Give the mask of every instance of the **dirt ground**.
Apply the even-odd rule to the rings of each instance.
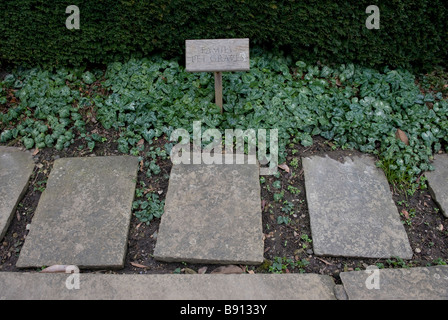
[[[331,143],[319,137],[314,137],[314,144],[308,148],[300,145],[289,145],[286,164],[290,172],[280,169],[277,176],[261,176],[261,201],[265,254],[265,262],[259,266],[241,266],[243,271],[253,273],[280,272],[292,273],[301,272],[331,275],[339,283],[339,273],[343,271],[363,270],[371,264],[386,268],[423,266],[446,263],[448,259],[448,224],[427,189],[419,189],[412,195],[407,195],[405,191],[391,185],[391,191],[410,241],[414,256],[412,260],[388,259],[360,259],[337,257],[319,257],[313,254],[312,237],[306,199],[301,157],[305,156],[330,154],[333,158],[341,160],[346,156],[357,156],[359,151],[335,149]],[[99,126],[89,125],[88,132],[97,133],[106,138],[105,142],[96,144],[93,150],[86,148],[87,142],[84,138],[79,138],[68,148],[61,151],[47,148],[39,151],[34,157],[36,166],[25,195],[18,206],[16,214],[4,238],[0,240],[0,271],[21,272],[15,266],[28,231],[26,226],[31,223],[33,215],[55,159],[65,157],[80,157],[114,155],[119,155],[116,142],[119,133],[104,130]],[[155,219],[148,225],[139,221],[133,213],[131,221],[125,267],[120,270],[81,270],[85,272],[131,273],[178,273],[204,271],[208,273],[220,266],[218,265],[176,263],[167,263],[156,261],[153,256],[160,219]],[[168,179],[171,168],[171,160],[158,159],[157,164],[162,169],[159,174],[148,179],[143,170],[139,171],[137,184],[143,181],[149,191],[158,191],[161,200],[164,200],[168,187]],[[168,141],[162,136],[150,146],[163,148]],[[140,153],[144,160],[150,147],[145,142],[145,148]],[[20,141],[13,144],[20,147]]]

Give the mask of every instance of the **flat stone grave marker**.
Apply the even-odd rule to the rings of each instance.
[[[448,300],[448,266],[433,266],[431,267],[423,267],[392,269],[384,269],[364,271],[342,272],[340,275],[345,290],[350,300]]]
[[[46,189],[42,194],[32,221],[30,230],[20,254],[17,264],[18,268],[48,266],[59,264],[90,268],[122,268],[124,264],[131,213],[135,190],[138,166],[138,159],[130,156],[112,156],[110,157],[62,158],[55,161],[47,183]]]
[[[68,290],[66,286],[67,274],[32,273],[0,272],[0,300],[101,300],[222,300],[335,300],[333,279],[329,275],[307,274],[214,274],[192,275],[160,274],[112,274],[82,273],[79,278],[80,290]]]
[[[426,172],[425,175],[428,180],[429,189],[434,199],[440,207],[442,214],[446,217],[448,217],[448,154],[438,154],[434,156],[434,160],[433,165],[435,170],[430,172]]]
[[[260,188],[258,164],[175,164],[172,168],[165,203],[164,213],[161,219],[154,255],[155,259],[163,261],[174,262],[237,264],[259,264],[263,262],[263,248]]]
[[[399,257],[405,259],[411,259],[413,255],[406,232],[400,220],[398,211],[393,201],[387,180],[382,170],[376,167],[372,158],[367,156],[355,157],[352,161],[349,156],[344,158],[344,164],[327,156],[324,157],[315,156],[302,159],[305,176],[305,186],[309,212],[314,253],[323,256],[333,256],[379,258]]]
[[[26,190],[35,165],[31,153],[22,151],[16,148],[0,146],[0,241],[4,237],[16,210],[18,204]]]

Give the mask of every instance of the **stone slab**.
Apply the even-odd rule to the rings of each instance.
[[[263,242],[259,169],[259,164],[237,164],[177,164],[172,167],[165,203],[164,213],[161,219],[154,255],[155,259],[163,261],[174,262],[237,264],[259,264],[263,262],[264,246]]]
[[[49,177],[46,188],[42,194],[37,208],[31,223],[30,230],[20,254],[17,264],[18,268],[48,266],[58,264],[90,268],[123,268],[127,245],[127,239],[135,190],[138,165],[138,159],[130,156],[111,157],[63,158],[55,161]]]
[[[27,299],[52,300],[98,300],[102,299],[115,300],[227,300],[334,300],[334,283],[331,277],[325,275],[309,274],[242,274],[216,275],[212,274],[194,275],[160,274],[143,275],[107,274],[79,273],[79,289],[66,289],[66,282],[69,274],[16,273],[0,272],[0,300],[23,300]]]
[[[379,269],[377,275],[364,271],[342,272],[340,276],[346,292],[350,300],[448,300],[448,266],[435,266],[431,267],[420,267],[405,269]],[[366,280],[369,285],[366,285]]]
[[[321,256],[339,256],[350,257],[383,258],[399,257],[405,259],[411,259],[413,255],[406,232],[400,220],[398,211],[393,201],[387,180],[382,170],[376,167],[373,159],[367,156],[355,157],[353,160],[347,156],[342,163],[327,156],[325,157],[314,156],[302,159],[305,176],[305,187],[310,219],[314,253]]]
[[[440,207],[442,214],[446,217],[448,217],[448,154],[438,154],[434,156],[433,166],[435,170],[430,172],[426,172],[425,175],[428,180],[429,191],[430,191],[434,199]]]
[[[22,151],[16,148],[0,146],[0,240],[4,237],[15,212],[17,206],[26,190],[35,165],[31,153]]]

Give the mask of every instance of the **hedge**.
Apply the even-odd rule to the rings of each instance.
[[[251,39],[251,46],[261,46],[271,49],[279,48],[293,55],[294,59],[341,63],[348,61],[371,66],[379,65],[428,67],[446,63],[448,48],[448,4],[442,0],[423,1],[413,0],[368,1],[360,0],[343,1],[315,0],[234,0],[230,1],[202,0],[153,0],[149,1],[135,0],[55,0],[51,1],[35,0],[1,0],[0,5],[0,60],[9,63],[29,65],[80,65],[88,62],[101,64],[159,53],[166,57],[183,57],[185,39],[247,37]],[[365,27],[367,5],[376,4],[380,9],[380,30],[370,30]],[[68,30],[64,24],[69,15],[64,12],[69,5],[76,5],[80,8],[81,26],[79,30]]]

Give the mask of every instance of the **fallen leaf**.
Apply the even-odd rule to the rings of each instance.
[[[246,273],[250,274],[254,274],[256,273],[252,270],[248,270],[248,272]]]
[[[137,142],[137,146],[144,144],[144,139],[143,138],[141,139]]]
[[[211,270],[211,274],[239,274],[243,273],[243,269],[235,265],[229,265],[225,266],[222,266],[217,268],[212,271]]]
[[[35,148],[32,154],[32,156],[34,156],[38,154],[40,150],[38,149],[40,148],[36,148],[36,150]]]
[[[266,236],[264,237],[269,238],[274,236],[274,232],[272,231],[267,234],[264,235]]]
[[[183,270],[185,274],[196,274],[198,273],[194,270],[189,268],[184,268]]]
[[[198,274],[205,274],[207,270],[207,267],[203,267],[198,269]]]
[[[336,78],[336,85],[339,86],[337,87],[342,86],[342,84],[339,78]]]
[[[401,213],[403,214],[406,219],[409,219],[409,215],[408,211],[407,211],[403,209]]]
[[[67,265],[53,265],[51,266],[46,268],[39,272],[44,273],[66,273],[66,268],[69,266]]]
[[[138,268],[145,268],[143,269],[149,268],[148,266],[133,262],[131,262],[131,265]]]
[[[444,228],[443,224],[440,224],[437,228],[438,230],[442,232],[444,229]]]
[[[266,200],[263,199],[261,202],[261,209],[263,213],[265,207],[267,203]]]
[[[290,171],[290,170],[288,166],[287,166],[285,162],[284,164],[278,165],[279,168],[287,172],[288,174]]]
[[[399,129],[397,129],[396,134],[396,138],[402,141],[405,145],[409,145],[409,141],[407,136],[405,132]]]

